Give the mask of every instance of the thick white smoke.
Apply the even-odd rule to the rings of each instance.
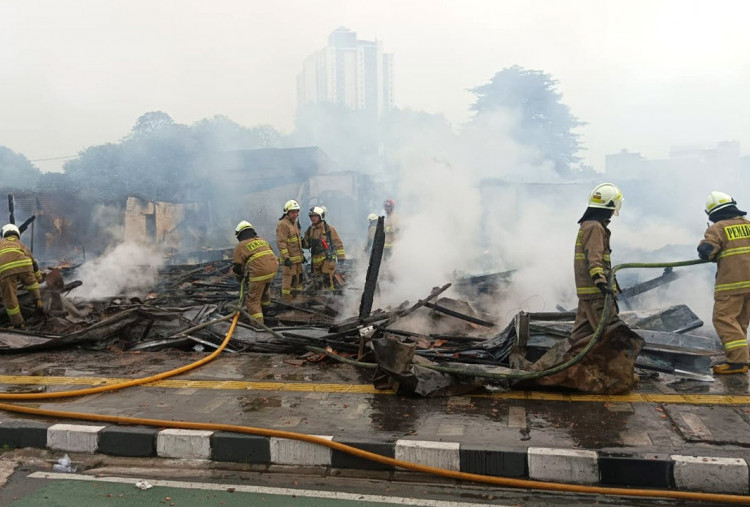
[[[144,245],[132,242],[125,242],[117,245],[100,257],[81,266],[76,275],[85,283],[72,294],[76,297],[83,299],[92,299],[119,296],[142,296],[144,292],[153,290],[157,275],[158,268],[162,263],[162,257],[160,253],[152,248]]]

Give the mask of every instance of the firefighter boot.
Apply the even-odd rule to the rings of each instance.
[[[746,374],[748,371],[748,363],[733,363],[725,362],[713,366],[713,372],[716,374]]]

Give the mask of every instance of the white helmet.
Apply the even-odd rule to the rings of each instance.
[[[316,206],[311,208],[308,214],[308,216],[318,215],[321,219],[321,220],[324,219],[325,215],[325,209],[320,206]]]
[[[621,192],[614,184],[608,183],[604,183],[597,186],[590,194],[588,202],[588,207],[596,208],[609,209],[614,211],[614,215],[619,215],[620,208],[624,199]]]
[[[16,225],[12,224],[7,224],[2,227],[2,237],[4,238],[10,235],[10,234],[14,234],[18,237],[20,238],[20,231],[18,227]]]
[[[235,229],[235,236],[239,236],[239,235],[243,230],[250,229],[254,229],[253,225],[249,222],[245,220],[242,220],[242,221],[238,223]]]
[[[368,221],[370,222],[375,221],[378,219],[378,215],[374,213],[370,213],[367,218]]]
[[[288,200],[285,205],[283,209],[284,213],[288,213],[290,211],[299,210],[301,209],[299,203],[295,200]]]
[[[729,195],[723,192],[717,191],[712,191],[706,199],[705,213],[708,215],[712,213],[736,204],[736,201]]]

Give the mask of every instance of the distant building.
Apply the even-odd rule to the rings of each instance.
[[[605,161],[606,173],[609,179],[615,181],[649,179],[683,178],[689,177],[698,180],[706,180],[718,182],[735,183],[739,180],[742,166],[742,159],[740,149],[740,143],[735,141],[719,142],[714,148],[681,147],[671,147],[667,159],[647,159],[640,154],[623,150],[619,153],[606,155]]]
[[[383,53],[382,42],[357,40],[355,32],[342,27],[335,30],[329,35],[328,46],[312,54],[304,61],[302,70],[297,76],[298,107],[306,105],[326,102],[340,105],[356,110],[362,110],[379,115],[394,107],[393,86],[393,55]]]

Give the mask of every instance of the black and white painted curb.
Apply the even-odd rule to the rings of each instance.
[[[749,494],[750,484],[748,461],[742,458],[647,454],[607,453],[600,451],[534,447],[513,449],[486,445],[468,445],[452,442],[405,440],[390,442],[361,439],[335,439],[340,443],[396,459],[450,470],[486,475],[580,484],[689,490],[720,493]],[[322,446],[299,441],[234,433],[130,426],[103,426],[68,424],[50,425],[34,421],[15,420],[0,422],[0,446],[5,449],[32,447],[70,452],[99,453],[114,456],[196,459],[264,465],[322,466],[340,469],[378,470],[391,471],[395,468]],[[331,436],[320,436],[333,441]]]

